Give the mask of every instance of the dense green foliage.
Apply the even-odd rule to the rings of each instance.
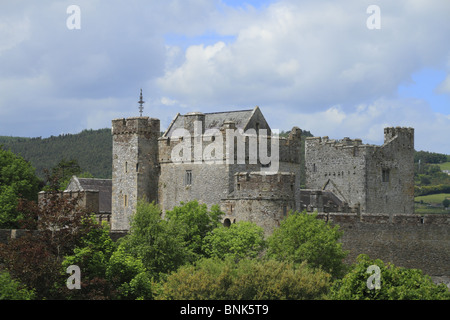
[[[379,259],[372,260],[366,255],[360,255],[350,271],[340,280],[336,281],[332,287],[330,297],[337,300],[433,300],[450,299],[450,292],[444,284],[438,285],[434,284],[429,276],[423,274],[422,270],[397,267],[391,264],[385,264]],[[375,273],[368,268],[371,266],[379,266],[380,283],[379,288],[375,287],[369,288],[368,281],[371,282],[370,276]]]
[[[158,298],[162,299],[193,300],[213,299],[218,300],[279,300],[294,299],[298,300],[307,299],[322,299],[327,292],[330,282],[330,275],[322,271],[310,269],[306,264],[296,265],[292,263],[272,260],[245,259],[236,261],[231,258],[223,259],[214,258],[198,260],[194,265],[187,265],[182,267],[168,277]]]
[[[119,247],[124,249],[125,252],[136,258],[141,259],[146,269],[157,277],[160,273],[167,273],[175,270],[180,266],[193,259],[194,254],[186,244],[184,237],[184,232],[178,228],[179,224],[162,218],[160,210],[158,206],[152,203],[141,201],[137,205],[137,210],[131,222],[129,235],[121,239]]]
[[[342,244],[338,241],[343,233],[340,231],[338,226],[331,226],[324,221],[317,218],[317,214],[311,214],[295,212],[289,215],[286,219],[282,221],[280,227],[276,229],[268,239],[268,243],[267,256],[282,261],[291,261],[297,263],[306,262],[316,268],[320,268],[336,277],[341,276],[345,269],[345,267],[342,261],[347,254],[342,248]]]
[[[67,187],[70,181],[73,176],[77,176],[79,178],[93,178],[93,175],[88,172],[84,172],[80,165],[79,165],[77,160],[74,159],[70,160],[63,159],[59,162],[50,170],[48,179],[58,181],[59,185],[59,190],[65,190]],[[44,190],[48,188],[48,186],[45,187]]]
[[[2,271],[4,272],[0,272],[0,300],[30,300],[34,299],[34,291],[24,288],[24,286],[17,281],[11,278],[10,273]]]
[[[221,226],[215,229],[205,237],[204,246],[205,256],[223,259],[227,257],[231,257],[237,260],[245,258],[256,258],[261,253],[265,246],[264,236],[264,232],[263,228],[253,223],[244,221],[241,221],[233,225],[232,223],[230,227]]]
[[[418,164],[419,160],[423,163],[436,164],[442,163],[450,161],[450,156],[448,155],[437,153],[422,151],[419,151],[415,152],[414,162]]]
[[[10,151],[5,151],[0,148],[0,228],[17,228],[19,223],[23,216],[17,209],[19,198],[22,198],[30,200],[36,200],[39,189],[39,181],[35,174],[35,169],[21,157],[16,155]]]
[[[204,238],[220,225],[220,217],[222,213],[217,205],[211,207],[210,211],[205,204],[200,204],[195,200],[185,204],[183,202],[172,210],[166,212],[167,219],[173,223],[178,224],[178,228],[182,233],[185,243],[187,244],[188,250],[197,256],[204,256]]]
[[[28,138],[10,137],[0,136],[0,143],[5,150],[9,149],[16,154],[20,155],[32,164],[36,169],[36,173],[41,179],[45,178],[44,170],[55,167],[62,159],[76,159],[81,167],[86,171],[91,173],[95,178],[111,178],[112,174],[112,142],[111,129],[106,128],[97,130],[85,130],[77,134],[62,134],[58,136],[52,136],[48,138]]]
[[[345,256],[339,241],[342,232],[318,219],[315,214],[293,212],[268,239],[264,239],[262,229],[251,222],[236,223],[227,228],[218,224],[221,214],[217,207],[209,209],[195,201],[182,204],[164,218],[157,204],[140,201],[136,213],[132,216],[130,232],[116,242],[111,241],[107,225],[99,226],[90,216],[77,211],[71,200],[54,196],[49,207],[40,208],[27,201],[23,208],[29,217],[28,226],[42,227],[39,233],[30,232],[25,236],[0,246],[0,262],[5,268],[0,274],[0,296],[6,299],[243,299],[423,299],[450,299],[446,286],[437,286],[419,271],[386,266],[379,260],[371,260],[362,255],[347,273],[341,259]],[[67,275],[65,271],[69,265],[78,265],[81,271],[81,290],[69,290],[66,286]],[[381,289],[371,290],[367,288],[367,268],[371,265],[378,265],[381,270]],[[57,227],[43,231],[43,225]],[[43,218],[36,221],[36,212]]]

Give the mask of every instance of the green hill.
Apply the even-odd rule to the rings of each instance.
[[[0,145],[4,149],[9,150],[21,156],[26,160],[30,162],[36,170],[36,174],[41,178],[45,178],[44,169],[51,169],[63,159],[69,160],[76,159],[84,172],[89,172],[96,178],[111,178],[112,174],[112,142],[111,129],[106,128],[97,130],[85,130],[77,134],[66,134],[44,138],[39,137],[35,138],[28,138],[0,136]]]

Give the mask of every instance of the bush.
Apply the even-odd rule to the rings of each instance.
[[[321,299],[326,294],[330,284],[330,275],[320,270],[313,270],[304,263],[298,266],[292,263],[272,260],[244,259],[236,263],[234,259],[228,258],[224,260],[211,258],[200,260],[193,265],[182,266],[178,271],[171,274],[163,284],[158,299],[193,300],[228,300],[256,300]]]
[[[10,273],[2,271],[4,272],[0,272],[0,300],[30,300],[34,299],[35,294],[33,290],[28,290],[21,284],[17,281],[11,278]]]
[[[426,275],[420,270],[397,267],[391,264],[384,264],[380,259],[372,260],[366,255],[360,255],[357,259],[357,263],[353,265],[351,270],[342,280],[338,280],[332,285],[330,297],[337,300],[433,300],[450,299],[450,293],[445,284],[438,285],[434,284],[430,277]],[[374,266],[380,267],[380,288],[369,289],[367,284],[368,280],[371,275],[368,271],[369,266]]]

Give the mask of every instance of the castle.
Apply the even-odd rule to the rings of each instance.
[[[326,137],[306,138],[305,153],[301,151],[301,130],[297,127],[292,128],[287,138],[279,137],[266,121],[259,107],[248,110],[208,113],[193,112],[183,115],[177,114],[164,133],[160,133],[160,120],[142,116],[132,118],[112,120],[113,156],[111,209],[111,229],[115,231],[125,231],[129,229],[129,220],[135,209],[139,198],[158,203],[163,213],[184,202],[195,199],[209,206],[218,204],[224,213],[223,224],[227,225],[243,220],[252,221],[264,228],[266,234],[270,233],[291,210],[302,210],[322,212],[392,214],[392,212],[410,214],[414,213],[414,173],[413,169],[414,147],[414,130],[410,128],[386,128],[384,144],[380,146],[366,145],[357,139],[330,140]],[[301,167],[304,163],[306,170],[306,188],[300,188]]]
[[[241,221],[251,221],[264,228],[265,234],[269,235],[292,210],[318,212],[317,218],[339,226],[343,230],[342,245],[350,253],[345,260],[349,265],[362,253],[402,267],[421,269],[437,283],[445,283],[450,287],[450,216],[446,214],[414,214],[414,128],[384,128],[384,143],[380,146],[363,144],[361,140],[345,138],[338,140],[321,137],[306,138],[303,150],[302,130],[294,126],[287,138],[281,138],[269,126],[260,109],[256,107],[251,110],[209,113],[192,112],[185,115],[177,114],[165,132],[160,134],[160,120],[143,116],[125,119],[112,119],[113,159],[113,179],[90,179],[73,177],[64,193],[68,196],[81,195],[81,205],[96,213],[98,220],[106,220],[111,226],[111,237],[119,238],[129,230],[129,222],[139,199],[157,202],[163,213],[184,202],[195,199],[209,206],[218,204],[224,214],[221,220],[225,226]],[[0,230],[0,243],[20,236],[22,230]],[[40,202],[46,195],[42,191],[39,195]]]

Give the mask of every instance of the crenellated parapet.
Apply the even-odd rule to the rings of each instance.
[[[135,134],[145,134],[158,133],[159,136],[160,128],[160,120],[155,118],[143,117],[134,117],[130,118],[126,118],[116,119],[112,120],[112,135]]]

